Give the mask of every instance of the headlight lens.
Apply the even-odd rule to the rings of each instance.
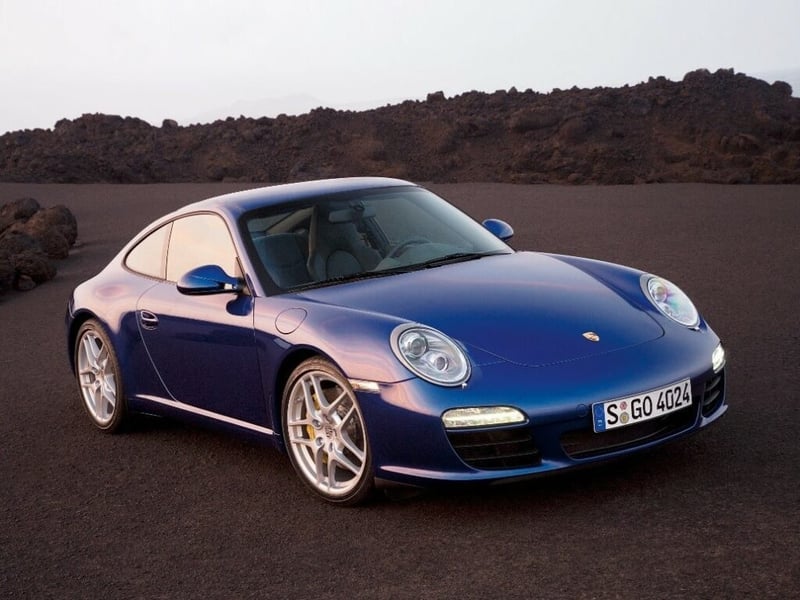
[[[413,372],[425,380],[439,385],[452,386],[459,385],[467,380],[470,374],[470,365],[463,351],[448,337],[442,333],[433,329],[416,325],[401,325],[392,332],[391,339],[392,350],[401,362]]]
[[[699,325],[699,313],[689,298],[678,286],[663,278],[647,275],[642,278],[642,288],[649,299],[664,315],[687,327],[693,328]]]

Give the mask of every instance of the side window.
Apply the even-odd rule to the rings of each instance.
[[[169,245],[167,264],[167,280],[176,281],[189,270],[204,265],[215,264],[223,268],[228,275],[235,276],[237,272],[236,252],[227,227],[220,217],[208,214],[188,216],[173,222]]]
[[[166,252],[169,235],[172,224],[167,224],[152,232],[130,251],[125,259],[125,265],[133,271],[154,278],[164,279],[166,270]]]

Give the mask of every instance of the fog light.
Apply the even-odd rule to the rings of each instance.
[[[445,412],[442,417],[445,427],[449,429],[454,428],[483,427],[488,426],[522,423],[526,421],[525,415],[517,409],[511,407],[501,406],[496,407],[476,407],[451,409]]]
[[[724,366],[726,362],[726,358],[725,351],[720,343],[713,352],[712,355],[712,366],[715,372],[720,371]]]

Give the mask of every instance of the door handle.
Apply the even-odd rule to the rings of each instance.
[[[145,310],[141,310],[139,314],[140,322],[143,328],[148,330],[152,330],[157,328],[159,323],[158,317],[154,313]]]

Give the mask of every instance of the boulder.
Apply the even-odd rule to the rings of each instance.
[[[42,252],[41,244],[33,237],[29,234],[16,228],[12,228],[0,237],[0,256],[9,257],[26,252]]]
[[[0,207],[0,234],[19,221],[25,221],[38,211],[40,207],[37,201],[31,198],[22,198],[6,203]]]
[[[12,220],[26,220],[33,216],[41,208],[39,204],[35,199],[26,197],[10,201],[0,207],[0,218],[9,218]]]
[[[37,284],[43,283],[54,278],[56,274],[56,270],[55,266],[43,253],[38,252],[29,251],[14,255],[10,260],[15,269],[18,280],[27,277]],[[19,282],[16,287],[20,289]]]
[[[24,227],[25,231],[39,240],[43,236],[45,232],[56,232],[64,237],[70,247],[76,242],[78,233],[77,225],[77,221],[69,209],[62,205],[58,205],[40,210],[33,215],[25,222]]]
[[[16,275],[16,271],[13,264],[11,262],[8,257],[0,256],[0,293],[10,289],[13,287]]]
[[[70,247],[74,244],[77,238],[77,222],[73,214],[65,206],[56,206],[42,209],[36,200],[28,197],[4,203],[0,208],[0,294],[12,288],[22,291],[26,291],[55,277],[57,268],[51,259],[62,259],[68,256]]]

